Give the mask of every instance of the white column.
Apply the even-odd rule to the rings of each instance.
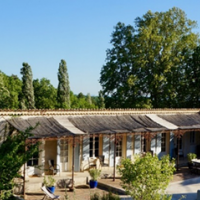
[[[83,171],[89,167],[88,163],[89,165],[89,141],[90,141],[88,137],[84,137],[86,138],[83,138],[82,155],[81,167],[81,171]]]
[[[40,170],[38,171],[40,171],[40,175],[42,175],[42,177],[45,173],[44,168],[45,170],[45,141],[43,138],[42,141],[39,147],[39,151],[40,151],[39,155],[39,159],[38,162],[39,166],[41,166]]]
[[[160,133],[158,134],[157,135],[157,144],[156,153],[160,159],[161,155],[162,157],[161,150],[161,140],[162,134]]]
[[[134,144],[135,148],[135,154],[137,154],[141,153],[141,135],[135,135],[135,146]]]
[[[127,147],[126,154],[126,158],[127,158],[131,159],[133,154],[133,147],[132,149],[133,146],[132,135],[127,135],[127,139],[126,137],[127,141],[127,143],[126,147],[127,145],[126,149]]]
[[[174,142],[174,133],[172,132],[170,132],[170,148],[169,146],[170,151],[171,152],[169,152],[171,157],[175,157],[174,150],[175,147]]]
[[[110,149],[109,162],[109,166],[112,167],[114,166],[114,162],[113,164],[114,160],[114,155],[115,157],[114,152],[114,140],[111,140],[111,138],[108,139],[110,139],[109,143],[110,141]]]
[[[151,152],[152,150],[155,155],[156,151],[156,135],[155,137],[151,139]]]
[[[56,162],[58,166],[59,164],[60,168],[60,172],[62,172],[62,166],[60,160],[60,154],[61,150],[60,145],[60,140],[57,140],[57,153]]]
[[[109,163],[109,137],[105,136],[103,136],[103,149],[104,161],[105,163]]]

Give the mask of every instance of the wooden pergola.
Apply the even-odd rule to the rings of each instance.
[[[77,111],[72,111],[61,110],[57,111],[41,111],[43,112],[37,111],[41,114],[36,114],[36,112],[23,115],[18,115],[18,117],[10,117],[9,111],[7,116],[4,110],[2,115],[0,114],[4,120],[0,120],[0,127],[3,127],[7,123],[19,131],[24,131],[25,129],[38,123],[39,124],[33,131],[33,137],[29,138],[31,140],[59,140],[61,139],[68,140],[70,145],[72,145],[72,184],[74,184],[74,163],[75,155],[74,150],[76,144],[81,142],[84,137],[89,137],[103,135],[110,138],[114,144],[114,155],[116,154],[116,146],[122,135],[140,135],[149,141],[159,133],[165,132],[173,132],[175,137],[178,138],[178,152],[179,150],[179,138],[187,131],[200,131],[200,119],[199,110],[182,110],[179,112],[176,110],[165,110],[161,112],[163,110],[154,110],[154,112],[147,110],[126,110],[102,110],[82,112],[77,115]],[[113,181],[115,181],[115,172],[116,158],[114,157],[113,164],[114,165],[113,172]],[[179,165],[179,152],[177,155],[177,169]],[[155,115],[162,120],[158,121],[154,120]],[[26,113],[29,111],[23,111]]]

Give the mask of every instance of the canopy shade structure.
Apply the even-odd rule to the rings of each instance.
[[[73,136],[73,133],[72,133],[60,124],[52,117],[14,117],[7,120],[13,127],[20,131],[24,131],[31,126],[34,127],[35,127],[32,131],[33,136],[30,138],[45,138],[50,137],[54,138],[56,137]]]
[[[139,114],[125,113],[120,113],[114,114],[111,110],[110,114],[107,110],[107,113],[103,115],[98,113],[96,114],[89,115],[90,112],[86,113],[65,115],[55,115],[57,114],[40,116],[36,115],[30,115],[14,116],[6,115],[0,116],[0,136],[5,135],[5,127],[13,126],[17,131],[24,131],[31,126],[33,127],[37,124],[39,125],[32,131],[33,135],[32,138],[57,138],[73,136],[92,134],[110,134],[121,133],[134,134],[160,132],[160,133],[165,131],[188,130],[200,129],[200,116],[199,112],[187,113],[166,113],[162,114],[162,112],[156,114],[146,113]]]
[[[157,116],[177,126],[179,130],[180,129],[183,130],[200,129],[200,117],[199,113],[195,114],[189,114],[185,115],[187,114],[170,115],[159,115]]]
[[[153,132],[160,132],[164,131],[169,130],[169,128],[161,125],[162,124],[158,124],[155,120],[154,122],[152,119],[145,115],[131,115],[132,118],[139,123],[144,127],[145,127],[146,131]]]
[[[114,116],[89,116],[73,117],[69,117],[69,121],[75,126],[79,129],[86,133],[94,134],[99,133],[107,134],[118,133],[133,133],[146,132],[159,131],[163,131],[168,130],[166,127],[162,126],[151,120],[151,119],[144,115],[138,116],[140,115],[118,115]]]

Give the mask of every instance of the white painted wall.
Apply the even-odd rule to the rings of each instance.
[[[156,152],[156,135],[155,137],[151,139],[151,148],[150,146],[151,152],[152,150],[154,155]]]
[[[141,152],[141,136],[139,135],[135,135],[134,140],[134,145],[135,149],[134,150],[134,154],[140,154]]]
[[[158,134],[157,135],[157,140],[156,145],[157,143],[156,149],[156,153],[160,159],[163,155],[167,154],[165,152],[161,152],[161,133],[160,133]]]
[[[83,149],[82,150],[83,154],[82,155],[81,170],[82,171],[87,168],[88,168],[88,164],[89,160],[88,162],[89,156],[89,139],[90,138],[87,137],[83,138],[83,142],[82,147]]]
[[[132,159],[133,153],[133,135],[127,135],[127,136],[126,140],[127,138],[126,142],[127,140],[126,147],[126,158]]]
[[[109,137],[103,136],[103,149],[104,161],[105,163],[109,163]]]
[[[62,166],[60,160],[60,140],[57,140],[57,153],[56,160],[57,158],[57,163],[60,169],[60,172],[62,172]]]
[[[74,151],[75,158],[74,159],[74,169],[76,172],[80,171],[80,144],[76,144]]]
[[[112,167],[114,166],[114,140],[111,140],[111,138],[108,139],[110,139],[109,143],[110,141],[110,149],[109,162],[109,166]]]

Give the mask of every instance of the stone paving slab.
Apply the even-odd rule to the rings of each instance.
[[[197,190],[199,190],[200,188],[200,176],[196,174],[192,174],[188,169],[187,167],[183,167],[178,171],[174,174],[173,179],[169,185],[166,191],[169,194],[173,194],[173,196],[172,200],[179,200],[182,195],[186,195],[185,196],[184,200],[192,200],[196,199],[197,195]],[[69,200],[89,200],[91,194],[98,193],[101,195],[104,193],[108,192],[109,190],[113,191],[113,188],[115,188],[114,193],[118,192],[123,195],[124,190],[122,188],[120,184],[120,179],[116,179],[113,183],[113,179],[107,178],[109,179],[100,179],[99,182],[99,188],[94,189],[90,189],[88,185],[83,185],[75,189],[75,192],[67,192],[68,196],[69,196]],[[44,196],[42,192],[40,192],[39,195],[33,194],[32,195],[28,194],[26,199],[31,200],[37,200],[42,199],[43,195]],[[64,199],[65,191],[64,189],[60,189],[56,188],[55,194],[57,194],[61,196],[61,200]],[[121,199],[126,199],[127,197],[128,196],[122,195]]]
[[[67,190],[67,193],[65,189],[60,189],[56,188],[55,193],[56,195],[60,195],[60,199],[63,200],[67,199],[63,197],[66,195],[68,195],[68,199],[71,200],[89,200],[91,195],[93,195],[95,193],[99,193],[100,195],[104,195],[102,194],[107,192],[103,190],[98,188],[92,189],[88,188],[90,187],[86,185],[82,185],[84,186],[77,188],[73,191],[71,191]],[[44,193],[40,192],[42,193],[33,194],[29,193],[26,197],[27,200],[40,200],[44,197]]]

